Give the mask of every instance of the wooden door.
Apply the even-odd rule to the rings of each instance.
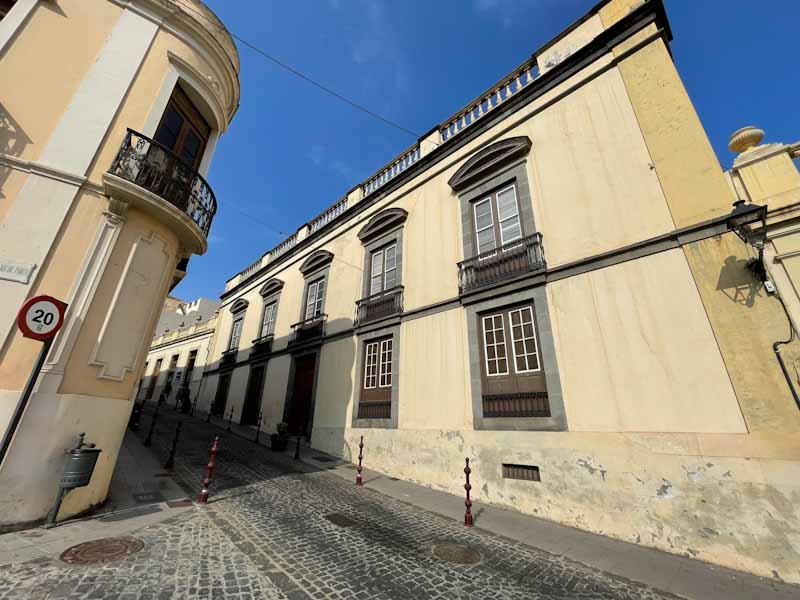
[[[227,400],[231,377],[231,373],[225,373],[227,374],[220,375],[215,397],[214,402],[211,409],[212,415],[219,416],[224,416],[226,407]]]
[[[287,419],[289,435],[308,435],[309,430],[316,361],[316,354],[310,354],[295,358],[295,368],[291,398],[287,410]]]
[[[256,424],[260,407],[263,388],[265,369],[265,365],[261,364],[251,367],[240,423],[243,424]]]

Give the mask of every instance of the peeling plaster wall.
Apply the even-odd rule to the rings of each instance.
[[[790,436],[762,438],[750,435],[577,433],[428,430],[401,430],[314,428],[312,446],[349,460],[358,455],[359,436],[365,435],[364,463],[370,468],[458,496],[462,495],[464,456],[471,457],[473,499],[545,518],[575,527],[769,577],[800,583],[800,460],[800,439]],[[537,483],[502,479],[502,462],[540,466],[542,481]]]

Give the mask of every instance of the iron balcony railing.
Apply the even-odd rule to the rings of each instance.
[[[483,396],[483,418],[502,417],[551,417],[547,392],[528,392],[526,393],[517,393]]]
[[[231,364],[235,364],[238,352],[238,347],[234,348],[231,348],[223,352],[220,357],[220,366],[226,366]]]
[[[250,356],[255,356],[271,353],[272,343],[274,338],[274,334],[267,334],[251,341],[252,344]]]
[[[383,401],[381,402],[360,402],[358,408],[358,413],[357,418],[362,419],[374,418],[379,419],[387,419],[391,418],[391,401]]]
[[[324,327],[324,323],[327,318],[327,314],[321,314],[307,319],[306,319],[291,325],[292,333],[288,344],[297,344],[319,338],[323,335]]]
[[[458,263],[459,279],[459,290],[461,294],[492,285],[521,274],[546,270],[546,264],[542,242],[542,236],[539,232],[532,235],[506,244],[497,249],[485,252],[464,261]]]
[[[157,142],[129,128],[122,145],[110,168],[109,173],[135,184],[155,194],[187,215],[200,229],[207,238],[217,208],[217,203],[212,189],[201,175],[171,151]]]
[[[384,291],[356,301],[356,323],[357,325],[395,315],[400,315],[403,311],[403,286],[397,286]]]

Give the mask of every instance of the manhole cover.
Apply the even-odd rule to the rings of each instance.
[[[61,554],[60,559],[64,562],[71,564],[92,564],[109,562],[120,559],[144,549],[144,541],[129,537],[118,537],[116,538],[106,538],[77,545],[68,549]]]
[[[357,524],[354,520],[340,513],[334,513],[323,516],[324,518],[336,525],[342,527],[351,527]]]
[[[450,543],[441,543],[433,546],[433,555],[438,558],[445,561],[457,564],[477,564],[481,559],[480,554],[475,550],[463,545]]]

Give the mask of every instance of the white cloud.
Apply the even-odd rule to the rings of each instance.
[[[408,66],[408,62],[397,34],[391,27],[391,14],[386,8],[386,4],[381,0],[362,0],[360,4],[363,8],[362,12],[363,17],[356,36],[350,43],[351,57],[354,63],[365,66],[378,65],[384,72],[389,70],[393,73],[392,82],[396,90],[404,94],[410,94],[412,90],[412,84]],[[362,86],[369,88],[374,87],[374,78],[366,74],[362,79]]]
[[[353,183],[357,178],[356,170],[347,162],[339,158],[329,156],[328,152],[324,146],[320,144],[313,144],[309,149],[306,155],[315,167],[328,170],[338,175],[348,183]]]

